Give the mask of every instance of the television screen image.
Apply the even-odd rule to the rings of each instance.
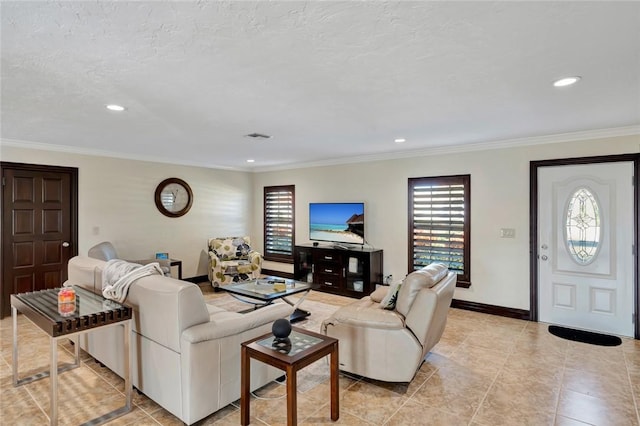
[[[309,203],[309,237],[311,240],[364,245],[364,203]]]

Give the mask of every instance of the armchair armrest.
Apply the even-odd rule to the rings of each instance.
[[[253,264],[260,266],[261,266],[262,262],[262,255],[259,251],[252,250],[248,253],[247,257],[249,261]]]
[[[239,334],[243,332],[274,321],[277,319],[288,317],[293,311],[292,307],[284,303],[277,303],[243,314],[239,317],[227,318],[217,321],[213,321],[191,327],[183,332],[182,339],[193,344]]]
[[[323,326],[342,324],[357,327],[383,329],[401,329],[405,328],[403,316],[394,311],[382,309],[377,305],[364,305],[356,302],[350,305],[346,305],[338,309],[331,317],[324,321]]]
[[[388,286],[383,286],[379,287],[371,293],[369,297],[372,301],[376,303],[380,303],[388,293],[390,287]]]

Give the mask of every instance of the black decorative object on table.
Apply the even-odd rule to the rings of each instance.
[[[285,338],[277,338],[273,339],[272,345],[272,349],[284,354],[289,354],[292,348],[292,344],[291,340],[287,337]]]
[[[291,331],[291,325],[289,320],[283,318],[275,321],[272,326],[272,332],[276,339],[285,339],[290,335]]]

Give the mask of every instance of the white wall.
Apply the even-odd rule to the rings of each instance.
[[[529,310],[529,161],[537,160],[639,152],[640,135],[623,137],[438,155],[424,155],[403,159],[257,173],[237,172],[26,149],[2,146],[2,161],[79,167],[79,252],[84,255],[92,245],[103,240],[111,240],[122,256],[133,258],[150,256],[159,251],[169,252],[171,256],[183,260],[183,275],[187,277],[207,274],[206,239],[212,236],[249,234],[258,250],[263,248],[263,186],[295,184],[296,188],[296,242],[308,242],[308,202],[364,201],[366,205],[366,237],[371,245],[384,250],[384,273],[401,279],[407,272],[407,178],[461,174],[471,174],[471,254],[472,286],[468,289],[457,289],[455,297],[463,300]],[[167,218],[157,211],[153,198],[156,185],[166,177],[178,177],[187,181],[194,191],[194,203],[190,212],[181,218]],[[516,229],[516,239],[500,239],[499,230],[506,227]],[[292,265],[266,262],[265,267],[292,273]],[[99,235],[93,235],[93,227],[100,227]]]
[[[639,152],[640,135],[623,137],[560,143],[439,155],[426,155],[403,159],[258,173],[254,180],[254,232],[260,239],[256,241],[262,247],[263,197],[263,186],[295,184],[296,220],[296,243],[308,242],[308,203],[313,202],[364,201],[366,214],[366,238],[371,245],[384,250],[384,275],[393,274],[395,279],[401,278],[408,272],[408,183],[407,178],[467,174],[471,174],[471,274],[472,286],[468,289],[457,289],[455,297],[462,300],[528,310],[529,304],[529,161],[563,158]],[[513,228],[517,231],[514,239],[500,238],[500,228]],[[293,266],[268,262],[266,267],[287,272],[293,271]]]
[[[253,211],[251,173],[227,171],[103,157],[98,157],[2,146],[2,161],[75,167],[79,168],[79,254],[86,255],[89,248],[99,242],[106,240],[113,242],[120,257],[134,259],[154,257],[156,252],[168,252],[171,257],[183,260],[183,278],[207,274],[206,240],[211,237],[233,235],[250,235],[251,215]],[[170,218],[163,215],[157,210],[154,200],[155,187],[167,177],[178,177],[184,180],[191,186],[194,196],[192,208],[184,217]],[[98,234],[93,230],[99,228]]]

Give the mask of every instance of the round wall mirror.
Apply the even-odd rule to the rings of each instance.
[[[178,178],[169,178],[162,181],[157,187],[155,193],[155,202],[156,206],[161,213],[169,217],[178,217],[182,216],[188,212],[192,205],[193,199],[193,194],[189,185],[184,181]]]

